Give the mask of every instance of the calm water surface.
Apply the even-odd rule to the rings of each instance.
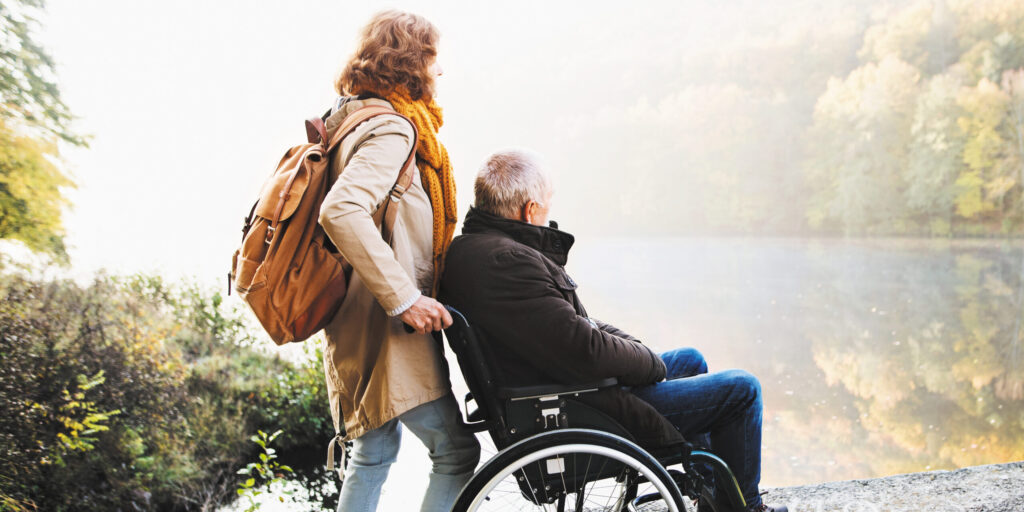
[[[766,400],[762,484],[789,485],[1020,460],[1024,459],[1024,371],[1020,338],[1024,295],[1024,243],[1003,241],[736,239],[619,240],[580,241],[571,254],[568,268],[580,285],[579,292],[590,314],[634,334],[659,351],[686,345],[702,350],[712,370],[743,368],[760,377]]]

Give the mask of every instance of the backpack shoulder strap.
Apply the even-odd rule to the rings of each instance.
[[[418,131],[414,123],[409,119],[391,108],[380,105],[368,105],[352,112],[346,117],[333,136],[324,146],[324,154],[328,154],[338,143],[353,131],[363,122],[380,115],[394,115],[400,117],[410,124],[413,130],[413,139],[409,154],[388,196],[373,215],[373,219],[376,225],[380,227],[384,240],[390,244],[392,239],[394,226],[397,218],[398,206],[402,197],[412,184],[415,165],[415,156],[418,143]],[[306,121],[308,138],[314,142],[314,134],[318,137],[318,141],[326,141],[326,132],[324,128],[322,119],[317,118]]]
[[[415,156],[418,143],[418,133],[414,123],[403,116],[412,126],[414,134],[412,147],[404,165],[388,197],[375,215],[375,222],[382,226],[382,235],[385,241],[390,245],[392,238],[394,226],[397,218],[398,207],[402,197],[412,184],[415,165]],[[383,223],[379,220],[378,215],[383,216]]]

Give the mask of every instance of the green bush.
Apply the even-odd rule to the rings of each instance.
[[[248,436],[257,429],[285,431],[278,441],[284,459],[288,451],[319,450],[333,434],[318,352],[307,349],[308,361],[297,365],[261,351],[239,312],[226,307],[220,295],[189,284],[169,286],[160,278],[148,276],[113,277],[101,274],[87,287],[65,280],[43,280],[10,273],[0,275],[0,400],[6,412],[0,416],[0,442],[6,457],[0,459],[0,510],[209,510],[233,497],[239,478],[235,472],[256,454]]]

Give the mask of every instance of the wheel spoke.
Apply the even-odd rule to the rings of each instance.
[[[533,486],[529,479],[529,477],[526,473],[525,469],[520,469],[523,479],[527,488],[529,489],[534,503],[540,504],[541,503],[538,499]]]
[[[578,512],[602,510],[624,510],[636,495],[642,475],[644,494],[654,494],[657,503],[644,504],[643,510],[667,510],[673,512],[684,512],[684,502],[667,472],[648,454],[625,439],[604,433],[574,429],[545,432],[514,444],[487,461],[464,488],[453,510],[459,512],[526,510],[560,512],[571,510]]]
[[[608,460],[607,458],[603,458],[603,463],[602,461],[601,469],[598,470],[597,474],[599,475],[604,472],[603,471],[605,466],[606,463],[607,465]],[[589,500],[589,493],[588,495],[585,499],[585,500]],[[585,475],[589,475],[589,473],[585,473]],[[589,466],[588,464],[588,468],[589,470]],[[590,489],[593,490],[593,488]]]

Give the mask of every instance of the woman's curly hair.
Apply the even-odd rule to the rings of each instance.
[[[408,90],[411,99],[432,98],[434,94],[434,79],[428,68],[436,57],[439,32],[428,20],[418,15],[395,10],[388,10],[376,14],[363,30],[357,50],[342,71],[334,86],[340,95],[353,95],[368,91],[384,97],[402,85]]]

